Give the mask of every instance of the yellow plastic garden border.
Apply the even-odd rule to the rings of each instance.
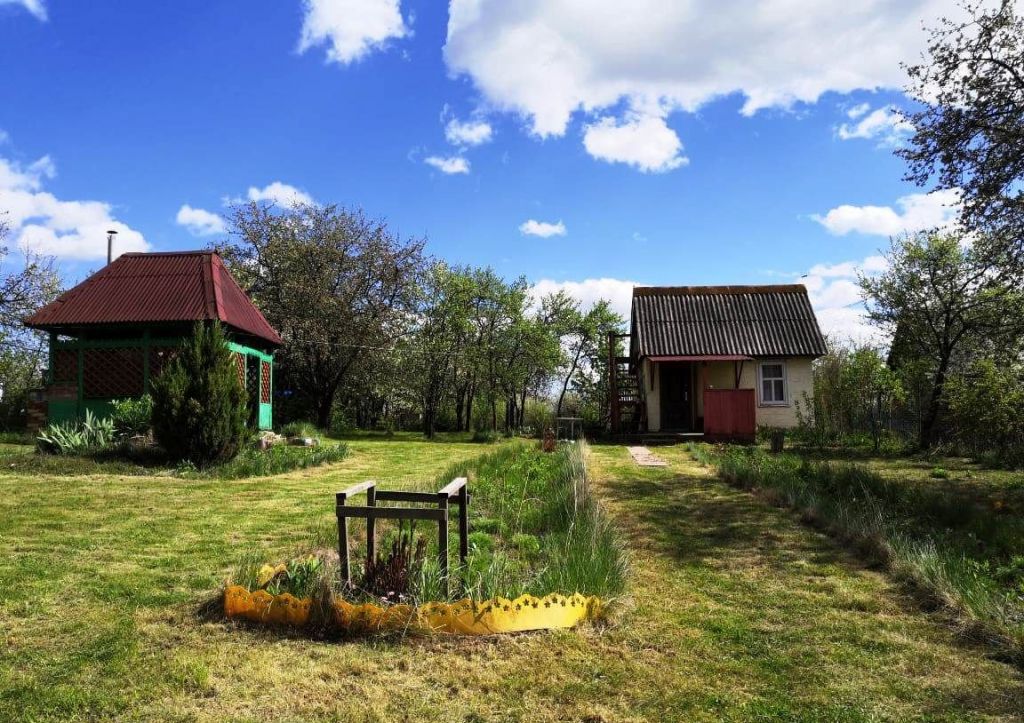
[[[337,629],[356,632],[389,632],[399,630],[410,630],[461,635],[483,635],[545,629],[570,628],[585,620],[594,620],[600,616],[602,609],[601,601],[597,597],[575,594],[567,596],[553,593],[540,598],[524,594],[514,600],[499,598],[481,602],[466,599],[453,603],[431,602],[418,607],[399,605],[383,607],[368,603],[357,605],[338,599],[331,603],[331,621]],[[252,592],[238,585],[227,587],[224,597],[224,610],[229,619],[244,619],[265,624],[303,627],[310,622],[311,599],[299,599],[287,593],[275,596],[263,590]]]

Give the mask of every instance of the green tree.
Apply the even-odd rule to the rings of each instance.
[[[1024,404],[1024,370],[1019,362],[999,363],[992,359],[981,359],[974,362],[961,372],[951,377],[948,386],[948,405],[951,415],[957,419],[955,439],[961,449],[974,453],[993,452],[999,461],[1008,465],[1019,466],[1024,463]]]
[[[1016,13],[1014,0],[1001,0],[996,7],[972,0],[962,3],[969,18],[963,22],[944,18],[932,32],[925,61],[906,67],[910,80],[907,93],[919,102],[918,110],[903,114],[915,129],[909,143],[897,153],[910,163],[908,178],[922,186],[933,182],[938,189],[960,189],[964,199],[962,219],[968,229],[983,229],[1012,244],[1018,257],[1024,245],[1024,20]]]
[[[1024,302],[1021,291],[1021,277],[990,252],[983,239],[975,239],[973,244],[952,233],[924,232],[895,239],[887,255],[888,269],[879,276],[860,278],[870,319],[895,337],[894,352],[904,359],[913,360],[927,380],[927,392],[922,400],[920,444],[926,447],[936,442],[937,423],[944,404],[945,385],[950,372],[974,358],[1016,345],[1024,331]],[[900,359],[894,357],[894,365],[900,367]]]
[[[608,333],[618,332],[624,324],[622,317],[613,310],[609,301],[600,299],[586,312],[582,312],[578,301],[560,291],[542,300],[547,309],[546,313],[561,339],[564,351],[561,368],[561,383],[555,410],[556,416],[561,416],[567,393],[579,374],[591,372],[595,367],[606,365],[606,360],[598,359],[603,349],[606,354]]]
[[[0,428],[20,428],[24,423],[28,390],[41,383],[41,370],[45,365],[47,345],[43,336],[23,326],[22,319],[54,299],[60,293],[61,283],[54,266],[54,259],[29,252],[19,255],[19,262],[11,267],[9,261],[11,257],[5,242],[10,229],[6,221],[0,214]]]
[[[248,436],[246,425],[247,413],[245,392],[239,381],[233,353],[227,347],[224,333],[219,323],[206,324],[197,323],[191,337],[172,361],[152,383],[153,429],[156,440],[174,459],[190,461],[198,466],[229,460],[237,454]]]
[[[459,355],[463,353],[465,340],[471,329],[470,313],[475,292],[472,275],[465,270],[451,267],[441,262],[433,264],[426,276],[421,295],[421,305],[417,316],[418,322],[405,355],[411,386],[415,389],[422,406],[423,433],[430,438],[435,435],[439,415],[446,400],[454,398],[454,384]]]
[[[284,340],[284,347],[279,353],[279,388],[293,388],[306,401],[319,427],[327,428],[339,390],[357,388],[352,382],[363,374],[369,376],[382,359],[393,354],[394,344],[408,332],[410,315],[414,312],[420,275],[424,265],[422,240],[400,240],[383,221],[333,205],[322,206],[302,204],[283,210],[270,205],[254,203],[234,208],[232,219],[235,241],[218,248],[243,286]]]
[[[812,434],[815,442],[822,444],[833,444],[852,434],[870,433],[876,450],[880,445],[883,417],[891,417],[896,406],[902,402],[904,395],[899,377],[887,364],[885,358],[878,349],[869,345],[843,345],[827,339],[827,354],[815,361],[812,397],[797,401],[802,430]]]

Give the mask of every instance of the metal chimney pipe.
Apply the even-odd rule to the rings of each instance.
[[[112,260],[112,250],[114,238],[118,232],[112,229],[108,230],[107,245],[107,264],[110,264]]]

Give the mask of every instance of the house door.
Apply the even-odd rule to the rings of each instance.
[[[662,429],[689,432],[693,429],[692,409],[693,405],[692,392],[692,378],[691,367],[689,363],[663,363],[660,370],[661,394],[660,394]]]

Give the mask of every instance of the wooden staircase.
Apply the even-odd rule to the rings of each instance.
[[[629,339],[627,334],[609,334],[609,359],[608,363],[609,381],[610,430],[613,434],[638,433],[645,425],[645,409],[639,386],[639,379],[629,356],[622,356],[618,354],[621,339]]]

